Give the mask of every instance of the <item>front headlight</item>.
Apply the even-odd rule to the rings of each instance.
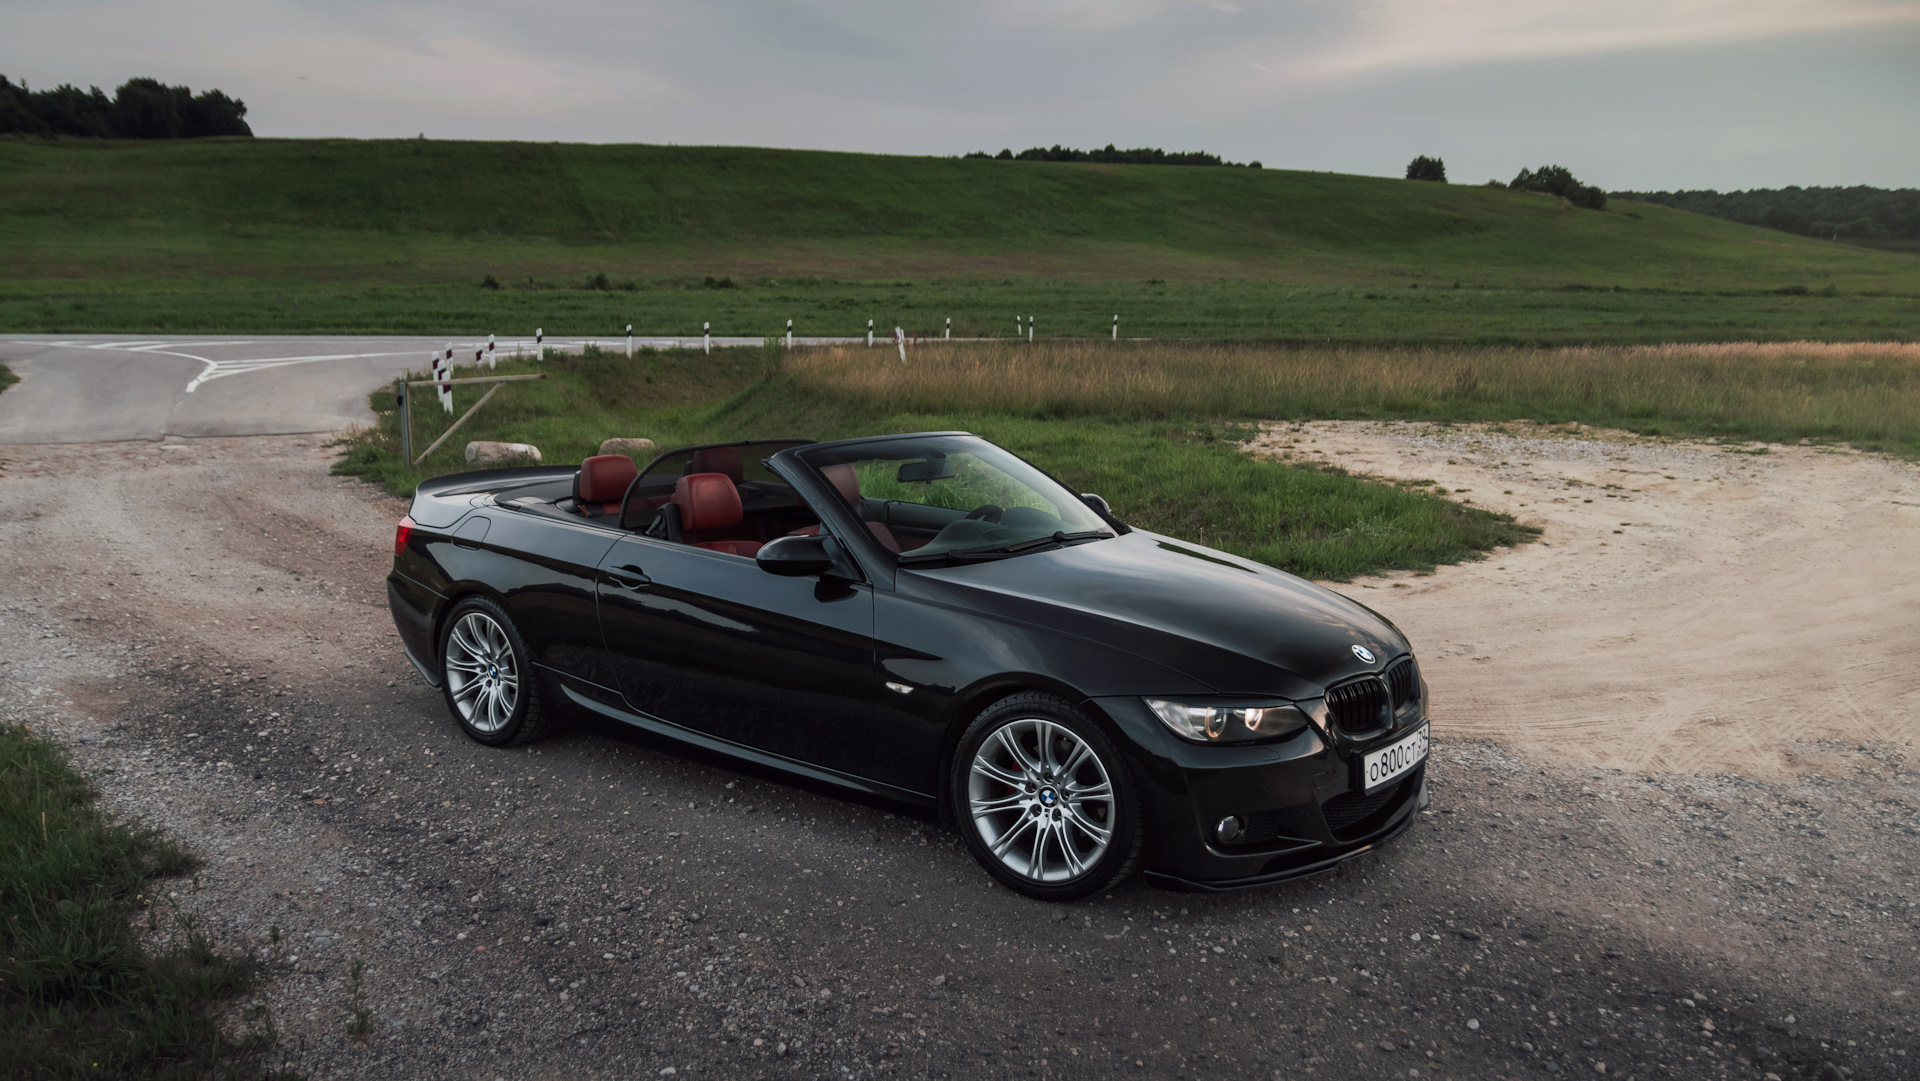
[[[1308,716],[1293,703],[1276,703],[1254,706],[1228,706],[1194,702],[1179,702],[1147,698],[1142,700],[1166,726],[1182,738],[1201,743],[1219,743],[1265,741],[1288,736],[1308,726]]]

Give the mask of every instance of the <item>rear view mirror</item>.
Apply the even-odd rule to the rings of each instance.
[[[823,574],[831,569],[833,561],[826,546],[826,538],[819,536],[785,536],[763,544],[756,556],[756,562],[762,570],[775,575],[790,577],[802,577]]]
[[[897,481],[905,483],[927,482],[953,478],[954,472],[951,464],[945,457],[905,462],[899,468],[896,475]]]
[[[1102,496],[1092,493],[1081,493],[1080,498],[1089,506],[1105,517],[1112,518],[1112,513],[1110,506]]]

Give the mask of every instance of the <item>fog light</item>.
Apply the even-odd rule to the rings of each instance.
[[[1231,843],[1239,839],[1244,831],[1244,825],[1241,819],[1235,816],[1229,816],[1220,820],[1215,827],[1216,835],[1220,841]]]

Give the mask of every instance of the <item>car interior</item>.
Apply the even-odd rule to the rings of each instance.
[[[604,526],[624,528],[670,541],[751,558],[765,542],[784,535],[818,535],[820,518],[790,486],[761,463],[767,456],[805,441],[784,440],[668,451],[642,469],[624,454],[587,457],[569,480],[546,480],[497,494],[495,503],[522,511],[574,519],[585,518]],[[849,470],[834,482],[845,493],[850,483],[857,502],[857,481]],[[898,551],[885,528],[876,523],[872,529],[881,542]]]
[[[766,542],[784,536],[818,536],[822,522],[807,500],[763,463],[777,451],[806,444],[804,440],[780,440],[676,449],[641,467],[624,455],[598,455],[585,459],[571,479],[548,479],[496,494],[495,503],[524,511],[595,522],[674,542],[751,559]],[[878,498],[863,491],[863,473],[884,491],[912,496],[953,477],[950,466],[937,456],[932,459],[877,459],[815,463],[879,545],[896,554],[975,543],[983,544],[1049,534],[1067,524],[1053,514],[1008,499],[1008,507],[986,504],[968,510],[905,498]]]

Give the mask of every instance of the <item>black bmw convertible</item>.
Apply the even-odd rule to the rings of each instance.
[[[1098,495],[1077,495],[1035,466],[980,437],[951,431],[833,441],[771,440],[682,448],[647,463],[602,454],[573,467],[507,467],[423,482],[397,532],[388,599],[408,655],[473,740],[500,747],[538,739],[561,708],[590,711],[670,738],[859,792],[939,811],[995,879],[1031,897],[1065,901],[1103,889],[1137,870],[1171,888],[1223,890],[1319,872],[1398,835],[1426,804],[1426,686],[1404,637],[1383,617],[1340,595],[1275,569],[1125,525]]]

